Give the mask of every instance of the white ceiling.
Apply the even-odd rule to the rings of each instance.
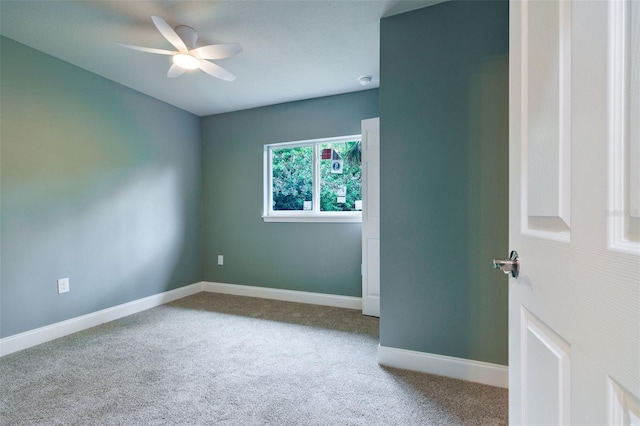
[[[379,22],[380,18],[435,4],[442,0],[295,0],[282,1],[260,0],[188,1],[18,1],[0,0],[0,31],[2,35],[185,110],[202,116],[291,101],[379,87]],[[184,24],[198,30],[198,46],[220,43],[241,43],[244,52],[228,59],[213,61],[238,76],[232,83],[219,80],[197,70],[175,78],[165,77],[171,62],[170,56],[149,54],[124,48],[113,43],[117,42],[170,50],[175,50],[156,29],[151,19],[152,14],[159,16],[173,26]],[[358,76],[369,75],[374,78],[370,86],[359,86]]]

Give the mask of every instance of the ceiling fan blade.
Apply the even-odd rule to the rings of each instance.
[[[231,73],[223,68],[217,65],[212,63],[205,60],[200,60],[200,69],[205,72],[214,77],[227,81],[232,81],[236,79],[236,76]]]
[[[139,46],[120,43],[116,42],[116,44],[125,47],[135,50],[141,51],[149,53],[168,55],[172,55],[176,53],[175,51],[170,51],[161,49],[151,48]]]
[[[231,43],[227,44],[222,44],[210,45],[197,48],[190,51],[190,53],[194,54],[201,59],[222,59],[230,57],[236,55],[242,51],[242,45],[235,43]]]
[[[185,70],[181,67],[175,64],[173,64],[168,71],[167,76],[173,78],[177,77],[183,74]]]
[[[152,20],[159,31],[176,49],[182,53],[187,53],[188,49],[183,41],[169,24],[161,18],[157,16],[152,16]]]

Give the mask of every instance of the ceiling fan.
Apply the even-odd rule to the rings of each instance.
[[[196,29],[181,24],[174,29],[164,20],[157,16],[152,16],[153,23],[159,31],[178,51],[173,51],[132,45],[120,43],[116,44],[132,49],[145,52],[172,56],[173,65],[168,70],[167,76],[172,78],[180,76],[187,70],[199,69],[212,76],[227,81],[232,81],[236,79],[235,75],[206,59],[223,59],[236,55],[242,51],[242,45],[235,43],[209,45],[195,48],[197,37]]]

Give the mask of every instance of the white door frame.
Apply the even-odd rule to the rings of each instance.
[[[379,118],[373,118],[362,121],[362,140],[361,144],[362,162],[362,193],[363,199],[362,222],[362,296],[363,314],[380,317],[380,153],[380,141]]]

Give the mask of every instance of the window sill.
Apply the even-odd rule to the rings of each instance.
[[[360,211],[356,213],[338,214],[324,213],[326,214],[302,214],[300,213],[269,215],[262,216],[264,222],[305,222],[328,223],[362,223],[362,216]]]

